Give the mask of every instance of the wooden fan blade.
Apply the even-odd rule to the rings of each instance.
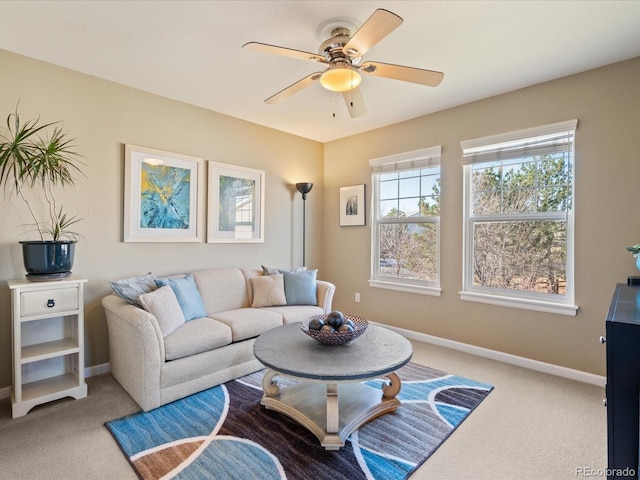
[[[282,47],[256,42],[250,42],[243,45],[242,48],[246,48],[250,50],[262,53],[277,55],[305,60],[309,60],[324,63],[328,63],[324,56],[318,54]]]
[[[444,77],[444,73],[440,72],[417,68],[378,62],[364,62],[359,70],[370,75],[410,82],[433,87],[438,86]]]
[[[357,88],[342,93],[344,100],[348,110],[351,117],[354,118],[361,116],[367,113],[367,109],[365,104],[359,87],[355,87]]]
[[[266,99],[264,103],[270,104],[274,104],[279,102],[291,96],[305,88],[309,86],[320,78],[323,72],[315,72],[304,78],[287,87],[274,95]]]
[[[350,57],[361,57],[372,47],[403,23],[403,19],[397,15],[385,9],[377,9],[361,26],[343,48],[343,52]]]

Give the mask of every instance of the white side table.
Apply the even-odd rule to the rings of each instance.
[[[84,283],[88,280],[69,277],[63,280],[39,282],[34,282],[23,279],[8,280],[8,285],[11,291],[12,321],[13,386],[11,397],[13,418],[23,416],[32,408],[37,405],[69,396],[79,399],[87,396],[87,387],[84,376]]]

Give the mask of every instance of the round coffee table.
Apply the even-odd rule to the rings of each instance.
[[[401,388],[401,381],[395,371],[410,361],[413,352],[411,343],[401,335],[381,327],[370,325],[362,336],[347,344],[336,346],[323,345],[302,332],[299,322],[272,329],[260,335],[254,343],[254,353],[257,359],[267,367],[262,383],[264,393],[261,403],[264,407],[287,415],[311,431],[318,439],[326,450],[337,450],[343,446],[350,433],[371,419],[388,412],[396,410],[401,403],[396,397]],[[389,382],[383,384],[382,391],[365,384],[365,381],[385,377]],[[288,387],[279,388],[276,376],[293,378],[298,382]]]

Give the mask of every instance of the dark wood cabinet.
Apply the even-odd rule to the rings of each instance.
[[[625,284],[617,284],[606,320],[606,356],[607,384],[606,389],[608,453],[608,479],[621,479],[638,478],[640,390],[640,286],[629,286]]]

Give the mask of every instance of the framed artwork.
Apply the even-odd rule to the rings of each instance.
[[[124,226],[123,231],[124,242],[203,242],[204,201],[203,197],[204,183],[204,159],[125,144]]]
[[[208,170],[208,198],[207,243],[264,243],[264,207],[265,185],[265,171],[209,161]]]
[[[365,184],[350,186],[340,188],[340,226],[361,226],[365,225],[366,219],[366,213]]]

